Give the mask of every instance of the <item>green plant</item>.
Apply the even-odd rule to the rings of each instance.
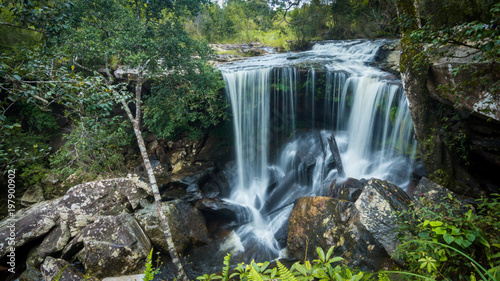
[[[248,280],[281,280],[285,281],[320,280],[331,280],[342,281],[347,280],[351,281],[366,280],[372,275],[361,271],[351,269],[340,264],[332,265],[343,260],[343,257],[332,257],[334,247],[330,248],[326,254],[319,246],[317,249],[319,259],[313,260],[313,262],[307,261],[303,263],[299,262],[295,262],[289,269],[277,259],[275,267],[270,268],[270,262],[257,263],[253,261],[249,264],[240,263],[234,268],[234,272],[228,277],[230,256],[229,253],[224,259],[224,267],[221,275],[213,274],[205,274],[197,278],[199,280],[216,280],[221,279],[224,281],[230,280],[234,278],[238,278],[243,281]]]
[[[125,172],[125,161],[122,152],[122,148],[129,146],[131,142],[130,125],[121,118],[121,116],[117,116],[112,118],[83,118],[74,125],[74,128],[69,135],[63,136],[66,140],[64,146],[53,155],[50,160],[53,172],[62,178],[65,179],[74,174],[73,182],[77,183],[82,181],[95,179],[96,175],[115,175]]]
[[[487,278],[499,277],[500,257],[499,251],[498,234],[500,216],[498,195],[493,195],[492,199],[481,199],[476,207],[462,203],[449,193],[447,198],[439,202],[430,201],[423,197],[420,200],[419,204],[414,205],[412,209],[400,213],[399,217],[402,226],[400,230],[400,239],[403,243],[398,247],[396,252],[398,257],[406,261],[406,265],[410,272],[418,273],[431,278],[446,278],[455,277],[461,279],[469,279],[471,273],[477,272],[484,280],[496,280]]]
[[[145,267],[143,281],[149,281],[153,280],[154,276],[158,274],[160,271],[160,269],[157,265],[156,269],[153,269],[152,260],[153,252],[153,248],[152,248],[147,258]]]
[[[56,274],[52,280],[55,281],[59,281],[61,279],[64,272],[67,268],[70,265],[68,264],[66,265]]]

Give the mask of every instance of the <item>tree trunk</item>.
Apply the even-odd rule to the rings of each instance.
[[[163,228],[169,251],[172,261],[177,268],[177,279],[185,281],[189,280],[185,273],[173,241],[171,232],[166,218],[162,210],[162,204],[158,186],[154,174],[147,152],[140,128],[139,122],[141,113],[140,108],[140,101],[137,102],[138,107],[136,110],[137,117],[136,115],[135,119],[128,105],[124,99],[119,99],[133,126],[134,131],[143,160],[145,168],[147,172],[151,187],[154,195],[155,203],[161,224]],[[142,85],[142,80],[139,80],[136,89],[136,95],[139,91],[139,98],[141,90],[137,91]]]

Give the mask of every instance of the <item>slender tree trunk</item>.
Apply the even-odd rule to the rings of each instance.
[[[185,281],[189,280],[186,275],[182,265],[174,243],[172,239],[172,235],[166,218],[162,210],[162,204],[158,186],[154,174],[147,152],[144,140],[140,128],[140,118],[141,114],[140,105],[140,99],[136,104],[137,106],[136,113],[135,119],[128,105],[124,99],[119,99],[133,126],[134,131],[143,160],[145,168],[147,172],[151,187],[154,195],[155,203],[161,224],[163,228],[169,251],[172,261],[177,268],[177,279]],[[142,80],[140,79],[136,88],[136,95],[138,87],[142,86]],[[139,99],[140,97],[140,91],[139,89]]]

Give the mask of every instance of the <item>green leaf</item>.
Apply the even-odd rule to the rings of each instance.
[[[443,225],[443,222],[439,221],[431,221],[430,224],[432,227],[435,227]]]
[[[474,242],[476,238],[476,236],[474,234],[470,233],[466,234],[465,236],[470,242]]]
[[[321,247],[317,247],[317,252],[321,261],[323,262],[327,261],[325,259],[325,254]]]
[[[436,227],[432,229],[436,234],[441,235],[445,234],[447,233],[446,229],[445,229],[441,227]]]
[[[445,233],[443,236],[443,240],[444,239],[446,243],[450,244],[455,240],[453,236],[449,234]]]
[[[331,246],[326,255],[326,260],[329,260],[333,252],[334,248],[334,246]]]

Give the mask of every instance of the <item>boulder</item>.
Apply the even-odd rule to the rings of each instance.
[[[61,221],[66,223],[69,228],[72,238],[82,229],[94,221],[98,216],[117,215],[121,213],[125,210],[132,211],[138,207],[142,198],[148,197],[148,192],[140,187],[146,188],[146,186],[136,185],[133,180],[125,178],[118,178],[85,183],[73,187],[62,197],[57,207],[60,213]]]
[[[72,266],[66,261],[62,259],[58,259],[51,257],[47,257],[42,264],[41,269],[42,274],[45,281],[57,280],[66,281],[74,281],[87,280],[82,273]]]
[[[210,243],[212,241],[209,237],[204,218],[198,209],[194,208],[189,204],[181,200],[176,200],[169,202],[162,203],[162,210],[166,216],[171,233],[173,241],[175,241],[176,250],[181,254],[188,248]],[[135,217],[153,243],[153,245],[163,252],[169,253],[163,228],[160,222],[155,204],[151,204],[143,209],[135,213]]]
[[[364,189],[367,180],[360,180],[352,178],[347,178],[345,179],[340,179],[334,180],[330,186],[329,193],[328,191],[328,196],[352,202],[355,202],[359,197],[359,196]]]
[[[231,204],[219,199],[205,199],[197,201],[195,207],[203,213],[206,218],[211,221],[216,220],[237,221],[241,223],[246,223],[250,221],[251,216],[251,212],[246,208],[242,206],[236,205]]]
[[[416,188],[412,197],[413,202],[415,207],[418,208],[424,207],[429,210],[435,212],[445,212],[446,205],[442,204],[443,203],[453,204],[458,207],[457,210],[456,216],[461,216],[465,213],[471,208],[466,201],[466,199],[436,183],[431,181],[424,177],[419,182]],[[476,202],[471,201],[472,204]]]
[[[65,246],[66,246],[70,239],[70,231],[68,226],[66,222],[62,222],[49,232],[49,233],[44,239],[37,249],[37,253],[42,259],[48,256],[58,252],[62,251]]]
[[[22,205],[27,206],[40,202],[45,201],[44,195],[43,194],[43,190],[40,186],[36,185],[29,187],[23,195],[20,200]]]
[[[9,237],[15,237],[15,244],[17,249],[18,249],[30,242],[35,240],[49,232],[56,224],[56,222],[59,218],[59,211],[58,204],[60,203],[60,199],[54,199],[54,200],[38,203],[28,208],[21,210],[11,217],[8,217],[0,222],[0,258],[4,257],[10,249],[9,242],[10,241]]]
[[[85,227],[63,250],[62,257],[67,259],[76,254],[76,258],[83,264],[86,273],[101,278],[111,276],[115,276],[133,273],[138,273],[143,267],[147,257],[152,247],[151,242],[133,216],[125,212],[115,216],[104,216],[100,217],[94,222]]]
[[[364,270],[377,270],[390,268],[396,264],[390,257],[398,244],[398,240],[395,231],[397,227],[396,217],[393,213],[396,209],[405,206],[408,198],[399,199],[398,195],[405,192],[386,181],[370,179],[365,185],[355,202],[329,197],[305,197],[297,200],[289,220],[289,232],[287,238],[288,251],[296,258],[302,260],[306,259],[311,260],[317,258],[316,248],[320,247],[326,250],[332,246],[335,246],[334,255],[344,257],[350,267],[358,267]]]

